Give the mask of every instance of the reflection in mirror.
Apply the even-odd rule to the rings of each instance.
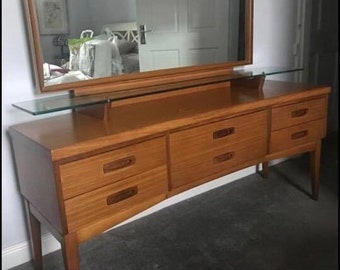
[[[44,65],[44,79],[45,85],[50,85],[119,75],[127,73],[191,66],[241,60],[245,60],[245,33],[244,29],[245,13],[245,0],[194,0],[188,1],[166,0],[123,0],[117,1],[111,0],[91,1],[61,0],[37,0],[37,4],[40,34]],[[47,15],[54,18],[54,24],[46,26],[46,19]],[[54,31],[47,31],[49,26]],[[126,23],[114,23],[114,21],[124,22]],[[69,27],[65,32],[65,25]]]

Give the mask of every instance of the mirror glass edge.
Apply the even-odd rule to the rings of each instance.
[[[37,16],[35,8],[33,1],[27,0],[23,0],[26,17],[26,30],[28,34],[28,38],[30,51],[30,55],[31,65],[33,69],[34,80],[37,85],[39,92],[44,92],[43,70],[42,69],[43,66],[42,51],[40,44],[40,39],[38,26],[37,19],[36,21]]]
[[[27,25],[30,43],[30,48],[35,79],[38,89],[40,93],[63,91],[70,91],[75,92],[79,95],[86,94],[101,94],[107,92],[136,89],[142,87],[167,85],[176,78],[177,84],[181,82],[185,83],[189,80],[195,80],[196,77],[200,78],[205,77],[215,77],[229,72],[236,67],[253,64],[253,0],[245,0],[246,4],[245,15],[246,19],[245,24],[245,59],[243,60],[217,64],[213,64],[194,66],[160,70],[141,72],[137,74],[126,74],[118,76],[59,84],[48,86],[44,86],[42,49],[41,47],[39,29],[35,0],[23,0],[25,9]]]

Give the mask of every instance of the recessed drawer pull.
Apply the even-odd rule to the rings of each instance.
[[[214,158],[213,160],[214,164],[220,163],[231,159],[234,157],[235,153],[233,152],[227,152],[229,153],[225,153],[215,157]]]
[[[304,130],[299,132],[294,133],[291,135],[291,139],[293,140],[297,139],[302,138],[308,135],[308,130]]]
[[[291,113],[291,117],[294,118],[303,116],[307,114],[308,110],[307,108],[303,109],[296,110]]]
[[[112,171],[124,168],[132,165],[135,164],[136,160],[135,156],[131,156],[117,160],[114,161],[103,165],[103,172],[106,173],[112,172]]]
[[[217,139],[220,138],[225,137],[234,133],[235,132],[235,128],[233,127],[229,128],[227,128],[216,131],[213,134],[213,139]]]
[[[107,205],[111,205],[117,203],[133,196],[137,194],[138,192],[138,188],[137,186],[133,186],[126,189],[113,194],[107,197]]]

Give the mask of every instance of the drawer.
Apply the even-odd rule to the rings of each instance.
[[[65,164],[60,165],[60,176],[64,200],[95,189],[121,180],[162,165],[166,164],[166,154],[165,139],[161,137],[111,151]]]
[[[167,173],[166,166],[160,167],[121,181],[72,198],[65,201],[65,209],[68,228],[68,232],[72,232],[96,222],[96,223],[108,218],[114,219],[122,215],[130,217],[136,214],[135,208],[139,209],[144,208],[143,210],[151,206],[149,202],[158,202],[165,199],[165,195],[168,187],[167,180]]]
[[[305,123],[280,130],[274,131],[271,134],[270,153],[274,153],[279,151],[284,150],[300,145],[318,140],[326,136],[326,119],[320,119],[314,121]]]
[[[231,144],[217,149],[212,149],[211,151],[202,153],[193,158],[176,163],[171,163],[171,171],[170,175],[171,187],[173,189],[192,182],[199,181],[203,179],[211,180],[209,177],[219,173],[227,173],[232,172],[234,168],[241,167],[244,163],[264,157],[267,152],[267,137],[263,136],[247,141],[235,144]]]
[[[209,151],[213,148],[219,148],[227,144],[231,144],[251,139],[257,137],[267,137],[267,111],[260,111],[257,112],[206,125],[177,132],[170,134],[170,156],[171,162],[178,162],[182,160],[185,160],[196,155],[203,152]]]
[[[327,101],[325,97],[317,99],[296,103],[280,107],[274,108],[272,110],[272,125],[271,129],[276,130],[306,122],[323,118],[326,118],[327,112]]]

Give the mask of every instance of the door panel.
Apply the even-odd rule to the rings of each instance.
[[[212,28],[216,27],[214,4],[215,4],[216,0],[211,1],[201,0],[189,0],[188,3],[188,27],[189,31],[196,31],[202,28]],[[204,16],[201,15],[204,14]]]
[[[137,24],[146,26],[145,39],[145,44],[140,44],[139,48],[140,66],[140,70],[144,71],[167,68],[183,67],[188,66],[212,63],[225,62],[228,58],[228,52],[235,51],[235,47],[232,51],[228,45],[233,44],[227,39],[228,33],[232,30],[228,26],[229,17],[234,20],[238,20],[238,16],[229,16],[229,8],[231,5],[238,6],[239,0],[228,1],[222,0],[136,0]],[[238,33],[238,28],[233,26],[232,32]]]
[[[324,84],[332,86],[332,90],[329,99],[328,126],[328,132],[338,130],[338,0],[313,0],[311,1],[306,1],[307,7],[307,20],[309,20],[310,29],[307,29],[306,34],[307,35],[306,40],[309,43],[305,45],[308,49],[308,56],[305,63],[306,69],[306,81],[318,84]]]

